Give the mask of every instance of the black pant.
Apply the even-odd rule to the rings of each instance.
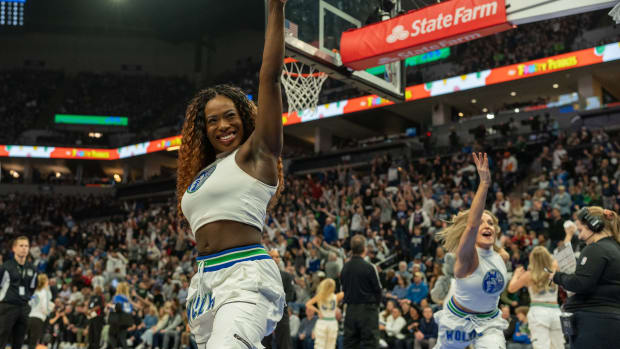
[[[12,348],[21,348],[24,342],[26,332],[28,325],[28,316],[31,308],[27,305],[17,305],[6,303],[0,303],[0,348],[4,349],[11,338],[11,344]]]
[[[262,341],[262,345],[266,347],[266,349],[272,349],[272,345],[275,336],[275,349],[288,349],[292,348],[292,343],[290,335],[290,325],[289,320],[288,309],[289,308],[285,307],[284,314],[282,318],[278,323],[273,333],[268,336],[264,337]]]
[[[124,349],[128,349],[127,340],[127,330],[124,328],[114,328],[110,327],[109,332],[109,345],[111,349],[113,349],[121,347]]]
[[[571,337],[571,349],[604,349],[617,348],[620,341],[620,315],[615,314],[588,312],[579,311],[574,313],[575,320],[576,336]]]
[[[99,315],[89,320],[88,325],[88,349],[99,349],[100,347],[101,333],[105,324],[105,318],[101,315]]]
[[[379,340],[378,319],[378,305],[374,304],[348,304],[346,310],[346,315],[344,321],[344,349],[355,349],[362,348],[375,349],[379,347],[378,340]]]
[[[34,317],[30,317],[29,320],[28,329],[27,334],[28,332],[28,349],[35,349],[37,345],[40,341],[42,337],[44,329],[45,329],[45,325],[44,321],[38,318]]]

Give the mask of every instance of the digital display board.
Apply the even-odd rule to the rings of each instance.
[[[26,0],[4,0],[0,2],[0,26],[24,26],[24,7]]]
[[[94,125],[117,126],[128,126],[128,118],[120,116],[95,116],[77,115],[59,114],[55,114],[55,123],[60,124],[83,125]]]
[[[423,54],[411,57],[405,58],[405,65],[406,67],[419,65],[435,61],[446,58],[450,56],[450,47],[446,47],[441,49],[433,51]],[[385,65],[375,67],[366,69],[366,71],[374,75],[383,75],[385,72]]]

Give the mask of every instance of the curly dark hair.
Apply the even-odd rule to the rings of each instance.
[[[255,122],[257,114],[257,108],[254,102],[248,99],[245,93],[239,88],[229,85],[218,85],[202,90],[191,100],[186,111],[185,121],[182,130],[182,142],[178,153],[177,184],[177,212],[182,222],[184,218],[181,207],[181,201],[184,193],[199,171],[206,167],[216,159],[216,152],[207,137],[204,110],[207,103],[218,95],[224,96],[232,100],[242,120],[244,135],[241,144],[245,143],[255,129]],[[269,211],[277,202],[283,189],[284,184],[282,158],[278,158],[278,187],[268,206]]]

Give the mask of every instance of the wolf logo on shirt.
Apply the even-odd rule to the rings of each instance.
[[[499,292],[503,289],[505,281],[503,275],[498,269],[494,269],[489,271],[484,275],[482,287],[486,293],[493,294]]]

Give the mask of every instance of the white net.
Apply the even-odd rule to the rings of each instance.
[[[318,100],[321,88],[328,75],[298,61],[291,58],[286,58],[284,62],[284,68],[281,75],[281,80],[284,87],[288,102],[288,113],[296,112],[299,116],[306,113],[316,113]]]

